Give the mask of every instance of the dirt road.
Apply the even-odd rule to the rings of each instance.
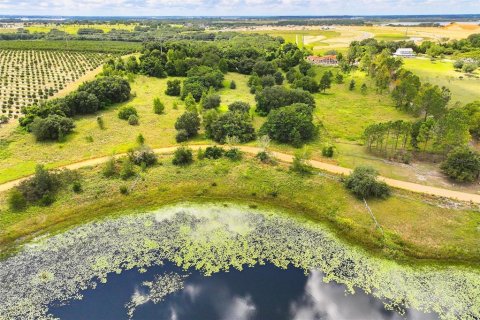
[[[386,182],[389,186],[396,188],[419,193],[448,198],[455,200],[477,203],[480,203],[480,194],[475,194],[434,187],[398,180],[382,177],[380,177],[381,180]],[[331,173],[347,175],[351,173],[352,169],[342,167],[315,160],[310,160],[309,162],[314,168],[326,171]],[[73,170],[90,166],[95,166],[106,162],[111,157],[107,156],[108,157],[103,157],[86,160],[61,167],[62,168]],[[23,178],[0,184],[0,192],[6,191],[17,185],[27,178]],[[277,152],[271,152],[276,159],[283,162],[291,163],[293,159],[293,155]],[[262,150],[260,148],[247,146],[239,146],[238,148],[244,152],[251,154],[255,154]],[[172,154],[177,147],[172,147],[154,149],[155,153],[160,154]],[[209,145],[194,145],[190,147],[194,150],[201,148],[205,149]],[[115,156],[118,157],[124,156],[126,154],[120,154]]]

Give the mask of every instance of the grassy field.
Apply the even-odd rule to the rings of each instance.
[[[75,51],[88,52],[88,51],[109,53],[116,54],[126,54],[138,51],[142,48],[142,44],[138,42],[107,41],[99,41],[77,40],[68,41],[52,40],[0,40],[0,49],[25,50],[51,50],[55,51],[59,50],[66,51]]]
[[[452,91],[452,103],[459,101],[462,105],[480,99],[480,81],[479,72],[478,70],[474,76],[469,77],[465,74],[454,70],[452,62],[442,61],[431,61],[428,59],[415,59],[404,59],[404,67],[418,75],[422,81],[432,83],[441,86],[446,86]]]
[[[31,33],[39,32],[47,33],[53,29],[56,29],[71,34],[77,34],[79,29],[84,28],[103,30],[105,33],[111,31],[112,29],[132,31],[135,28],[136,24],[76,24],[38,24],[36,25],[28,26],[24,28]]]
[[[105,216],[145,210],[180,201],[203,201],[240,202],[258,206],[266,206],[287,209],[292,215],[328,225],[340,236],[353,244],[365,247],[375,254],[401,260],[410,258],[433,259],[440,261],[473,262],[480,258],[478,243],[478,228],[480,217],[476,212],[465,210],[451,210],[425,203],[428,199],[402,192],[386,200],[369,201],[370,206],[384,231],[385,237],[377,230],[363,203],[352,196],[334,179],[319,175],[307,177],[292,173],[283,165],[271,166],[262,164],[253,159],[247,158],[240,162],[232,162],[225,159],[217,161],[207,160],[197,161],[189,167],[181,168],[172,166],[170,157],[164,156],[160,164],[145,172],[139,172],[141,179],[127,181],[101,178],[101,167],[81,169],[83,192],[77,195],[66,187],[58,196],[52,207],[33,207],[22,213],[13,213],[6,208],[5,193],[0,195],[0,249],[10,248],[20,239],[25,242],[32,236],[60,231],[72,226]],[[133,189],[128,196],[120,195],[119,188],[123,184]]]

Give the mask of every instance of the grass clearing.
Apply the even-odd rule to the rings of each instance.
[[[455,71],[453,67],[453,63],[449,61],[432,61],[428,59],[404,59],[404,68],[413,72],[418,75],[423,82],[429,82],[436,85],[448,87],[452,93],[452,103],[459,101],[462,105],[480,99],[480,79],[478,70],[473,76],[468,76],[464,73]]]
[[[13,213],[6,209],[6,193],[0,194],[0,245],[3,250],[12,249],[19,239],[26,241],[32,237],[47,233],[55,233],[86,222],[108,216],[156,208],[162,205],[183,201],[203,201],[238,202],[266,207],[274,207],[288,210],[294,216],[330,226],[333,231],[351,243],[365,247],[375,254],[404,261],[414,258],[422,260],[436,259],[440,261],[475,262],[480,258],[477,227],[480,222],[480,216],[473,211],[446,209],[424,203],[422,197],[403,192],[386,200],[370,200],[369,204],[386,235],[382,237],[369,216],[362,202],[349,194],[338,181],[319,175],[307,177],[291,173],[285,165],[274,166],[264,165],[248,157],[240,162],[232,162],[226,159],[197,161],[191,166],[182,168],[174,167],[169,156],[163,156],[160,164],[139,175],[142,179],[127,181],[101,178],[100,167],[81,169],[83,193],[76,194],[67,187],[57,196],[57,202],[50,207],[32,207],[21,213]],[[119,193],[119,185],[126,185],[134,189],[127,197]]]
[[[23,28],[32,33],[47,33],[54,29],[65,32],[69,34],[77,34],[79,29],[84,29],[84,28],[101,30],[106,33],[114,29],[118,30],[122,30],[133,31],[136,25],[137,24],[36,24]]]

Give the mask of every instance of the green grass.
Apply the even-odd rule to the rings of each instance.
[[[404,261],[416,258],[420,261],[431,260],[458,263],[478,262],[480,258],[477,227],[480,222],[478,213],[466,210],[451,210],[427,204],[419,196],[401,192],[387,200],[370,200],[369,204],[384,231],[385,237],[377,230],[362,202],[349,194],[338,181],[320,175],[302,176],[290,172],[286,166],[280,165],[276,166],[264,165],[249,157],[237,163],[224,159],[217,161],[210,160],[196,161],[190,166],[181,168],[172,166],[170,156],[163,156],[160,164],[141,174],[142,179],[125,181],[118,179],[104,179],[100,173],[101,167],[81,169],[83,192],[79,194],[73,193],[70,188],[64,188],[57,197],[57,201],[50,207],[32,207],[21,213],[10,212],[6,206],[6,193],[0,195],[0,249],[13,249],[15,245],[45,233],[55,233],[92,220],[114,215],[157,208],[162,205],[183,201],[239,202],[262,207],[271,207],[285,209],[295,216],[326,225],[344,239],[355,245],[360,245],[375,254]],[[122,184],[134,188],[128,196],[120,195],[119,188]]]
[[[480,99],[480,80],[478,70],[475,77],[467,77],[464,73],[455,71],[452,62],[440,61],[431,61],[427,59],[404,59],[404,68],[409,70],[418,75],[423,82],[429,82],[436,85],[448,87],[452,93],[452,103],[459,101],[462,105]]]

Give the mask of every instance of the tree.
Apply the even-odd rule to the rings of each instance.
[[[16,188],[15,188],[10,191],[10,192],[8,196],[8,200],[7,200],[10,210],[15,211],[20,211],[24,210],[27,206],[27,202],[23,194]]]
[[[62,139],[75,128],[75,124],[74,124],[72,119],[65,117],[57,115],[50,115],[45,118],[41,118],[37,117],[30,126],[30,129],[34,135],[37,141],[54,140],[58,141]]]
[[[35,169],[35,174],[30,178],[24,181],[22,181],[18,187],[18,189],[23,195],[27,202],[33,203],[39,201],[44,204],[49,204],[54,201],[52,199],[53,195],[58,189],[60,185],[60,181],[55,173],[52,173],[46,169],[43,165],[37,165]]]
[[[428,83],[423,85],[422,85],[414,101],[414,107],[415,112],[419,115],[423,114],[425,121],[430,114],[437,119],[441,117],[445,113],[447,109],[447,105],[450,100],[451,95],[449,90],[445,87],[441,88],[436,85],[432,85]]]
[[[318,83],[316,82],[314,78],[307,76],[305,76],[298,79],[293,82],[292,87],[302,89],[311,93],[315,93],[319,91],[320,87]]]
[[[265,116],[272,110],[284,107],[296,103],[301,103],[309,105],[313,108],[315,105],[315,101],[312,95],[308,92],[303,90],[297,89],[288,89],[284,87],[280,86],[275,86],[273,87],[266,88],[256,94],[255,99],[257,103],[257,112],[261,115]]]
[[[197,106],[196,102],[191,93],[189,93],[185,99],[184,101],[186,108],[187,111],[193,112],[197,112]]]
[[[204,110],[212,109],[216,109],[220,107],[221,102],[221,98],[220,95],[212,93],[210,93],[203,97],[201,102]]]
[[[420,84],[420,78],[409,71],[401,70],[397,84],[392,92],[392,97],[397,107],[408,111],[412,111],[412,106],[416,96],[417,96],[421,82]]]
[[[165,108],[164,104],[161,102],[160,98],[156,97],[153,101],[153,105],[154,113],[157,114],[162,114],[164,112]]]
[[[267,135],[274,140],[283,143],[290,143],[295,146],[299,146],[304,142],[313,138],[317,131],[315,126],[313,123],[313,108],[307,104],[297,103],[289,106],[274,110],[269,114],[266,121],[262,126],[259,132],[262,135]]]
[[[423,143],[423,151],[426,151],[428,144],[428,142],[432,140],[435,136],[436,130],[436,121],[432,118],[431,117],[426,120],[422,122],[419,128],[418,135],[416,141],[419,143]]]
[[[95,113],[100,107],[100,103],[98,99],[94,94],[83,91],[76,91],[71,93],[65,97],[65,103],[69,111],[69,115],[72,116],[76,114],[88,114]]]
[[[248,103],[240,101],[235,101],[228,106],[229,111],[235,112],[249,113],[251,107],[250,106]]]
[[[299,68],[300,73],[301,73],[305,76],[307,75],[308,71],[312,68],[312,64],[306,61],[307,60],[302,60],[299,64],[298,68]]]
[[[187,165],[193,162],[193,154],[191,149],[187,147],[181,146],[176,149],[174,153],[174,158],[173,156],[172,163],[173,165],[182,166]]]
[[[463,108],[465,111],[469,119],[469,130],[471,135],[476,139],[480,139],[480,101],[475,101],[473,102],[468,104]]]
[[[349,84],[349,90],[352,91],[355,89],[355,81],[352,79]]]
[[[128,120],[131,115],[133,115],[138,116],[136,108],[132,106],[124,106],[120,108],[118,114],[118,118],[124,120]]]
[[[269,61],[259,61],[255,63],[255,64],[252,71],[261,77],[268,75],[273,75],[277,70],[276,66],[271,62]]]
[[[331,83],[332,83],[331,77],[329,73],[324,73],[321,78],[319,85],[319,87],[320,91],[324,92],[331,87]]]
[[[447,159],[442,163],[441,168],[444,173],[449,177],[457,181],[462,182],[472,182],[478,179],[480,175],[480,154],[477,152],[467,147],[460,147],[455,149],[449,153]]]
[[[246,113],[234,111],[228,111],[220,116],[209,125],[206,129],[206,133],[208,137],[220,143],[225,143],[228,137],[232,137],[234,136],[238,138],[240,142],[247,142],[253,140],[255,137],[255,131],[249,115]]]
[[[384,182],[378,181],[378,172],[371,167],[366,166],[362,166],[354,169],[354,170],[344,181],[345,187],[358,197],[361,198],[366,199],[371,197],[384,198],[388,197],[390,194],[390,190],[388,186]]]
[[[186,111],[188,112],[183,113],[177,120],[175,124],[175,129],[178,130],[185,130],[189,138],[197,135],[200,128],[200,119],[197,113],[196,112],[192,112]]]
[[[275,80],[275,84],[278,85],[282,85],[285,78],[284,77],[281,71],[276,71],[278,72],[275,72],[273,76]]]
[[[436,134],[435,147],[440,150],[445,154],[447,153],[456,147],[466,145],[470,141],[469,126],[469,120],[467,115],[463,109],[450,109],[445,116],[438,121],[438,126]]]
[[[81,85],[78,89],[78,92],[83,91],[92,94],[96,96],[99,102],[99,109],[103,109],[105,107],[114,103],[117,103],[127,101],[130,97],[131,88],[127,80],[119,77],[101,77],[92,81],[86,82]]]
[[[173,96],[180,96],[181,92],[181,81],[176,79],[177,80],[168,80],[167,83],[167,88],[165,92],[166,95]]]

